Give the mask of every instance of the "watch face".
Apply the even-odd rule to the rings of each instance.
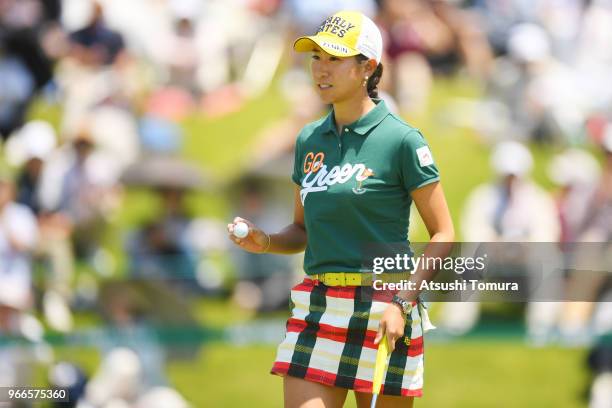
[[[396,295],[395,295],[393,299],[393,301],[399,305],[404,313],[404,314],[408,314],[410,307],[410,303]]]

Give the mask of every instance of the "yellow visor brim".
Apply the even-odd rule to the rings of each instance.
[[[307,52],[314,51],[317,47],[317,46],[327,53],[334,56],[341,57],[348,57],[360,54],[360,52],[337,41],[334,41],[334,37],[332,37],[317,35],[319,36],[306,36],[298,38],[294,43],[293,49],[297,52]]]

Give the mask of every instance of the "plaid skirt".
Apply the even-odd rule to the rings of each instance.
[[[369,286],[330,287],[306,278],[291,290],[291,315],[286,324],[286,336],[277,349],[277,355],[270,373],[282,376],[288,375],[331,386],[351,389],[358,392],[372,393],[374,369],[378,347],[374,342],[381,317],[396,291],[378,291]],[[419,302],[407,320],[403,337],[396,342],[381,390],[381,394],[400,396],[422,396],[424,365],[424,350],[423,333],[433,327],[423,306]]]

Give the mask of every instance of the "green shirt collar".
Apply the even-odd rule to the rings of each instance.
[[[370,130],[381,122],[390,113],[383,99],[373,99],[376,105],[374,108],[365,115],[356,121],[346,126],[348,128],[352,131],[358,134],[363,135],[367,134]],[[334,112],[332,108],[324,120],[322,130],[325,132],[331,132],[336,133],[335,126]]]

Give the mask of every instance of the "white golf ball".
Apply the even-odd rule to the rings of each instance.
[[[247,224],[243,222],[239,222],[235,224],[233,234],[238,238],[244,238],[248,235],[249,231],[249,228]]]

